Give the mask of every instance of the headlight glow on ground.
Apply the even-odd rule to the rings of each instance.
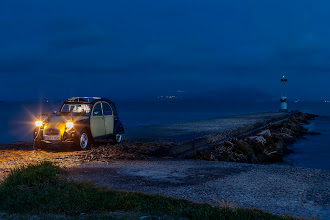
[[[42,121],[36,121],[35,124],[37,127],[41,127],[42,125]]]

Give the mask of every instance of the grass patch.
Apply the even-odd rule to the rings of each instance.
[[[202,219],[285,219],[292,219],[291,217],[277,216],[257,210],[237,208],[221,207],[216,207],[209,204],[194,203],[187,200],[170,198],[158,195],[150,195],[141,193],[133,192],[120,191],[97,187],[88,182],[80,182],[69,180],[65,177],[65,170],[58,167],[49,162],[41,162],[41,163],[14,170],[10,174],[0,185],[0,212],[24,214],[56,214],[61,215],[76,216],[81,213],[106,212],[113,212],[120,211],[136,213],[145,213],[156,216],[171,216],[171,218]]]

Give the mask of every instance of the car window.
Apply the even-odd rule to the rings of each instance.
[[[113,113],[112,114],[112,110],[110,106],[110,105],[104,102],[103,102],[102,106],[103,104],[103,111],[104,115],[112,115]]]
[[[116,116],[118,115],[117,110],[114,104],[112,103],[110,103],[112,109],[113,109],[115,117]]]
[[[93,111],[93,116],[102,116],[102,112],[101,103],[96,103],[98,104],[95,104]]]
[[[74,112],[81,113],[85,112],[86,113],[90,113],[90,105],[88,104],[66,104],[62,107],[61,112]]]

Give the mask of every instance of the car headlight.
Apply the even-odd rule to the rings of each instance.
[[[42,121],[36,121],[35,124],[37,127],[41,127],[42,125]]]
[[[70,128],[69,129],[73,128],[73,122],[67,122],[66,124],[66,128]]]

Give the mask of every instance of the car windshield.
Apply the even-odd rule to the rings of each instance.
[[[60,112],[60,113],[64,114],[71,113],[71,112],[75,115],[89,115],[91,111],[91,104],[64,104],[62,108]]]

